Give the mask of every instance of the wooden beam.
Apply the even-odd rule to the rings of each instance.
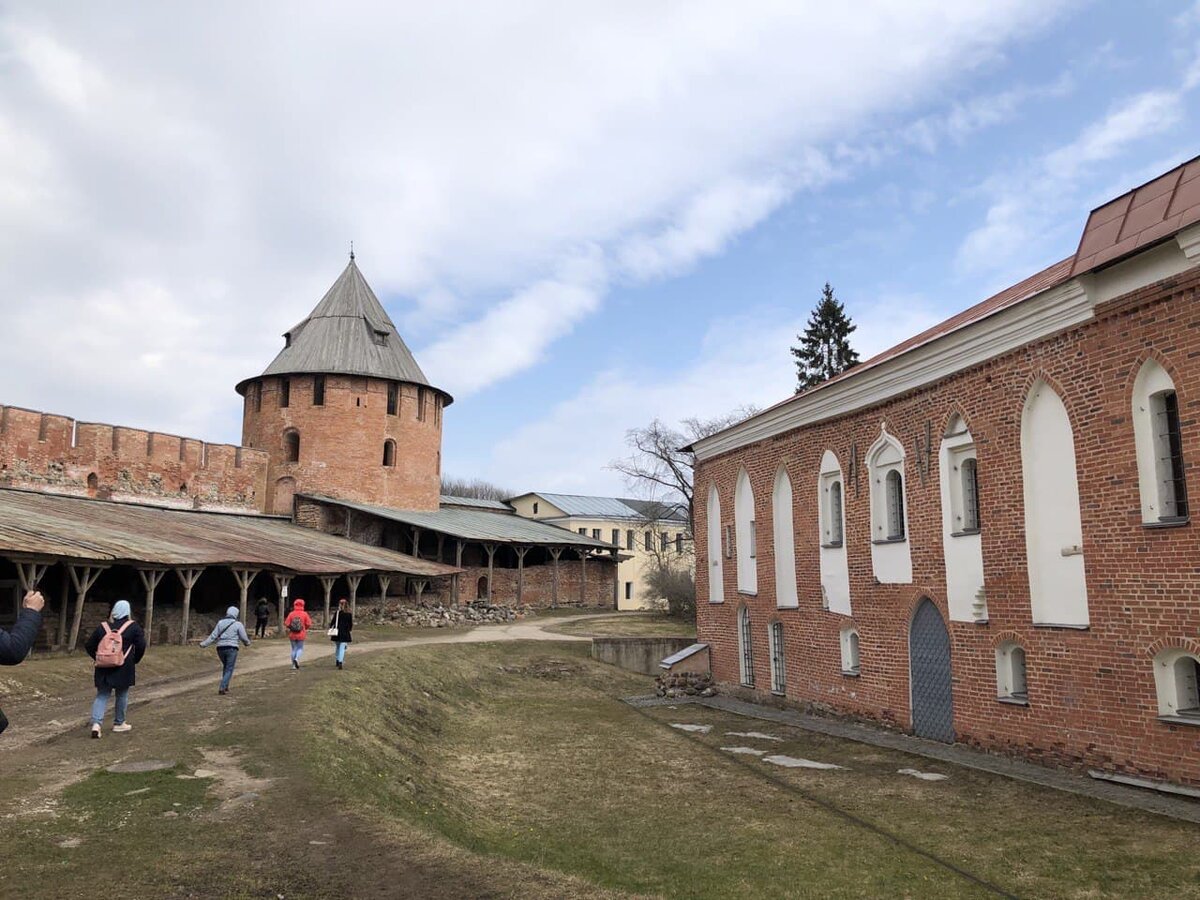
[[[204,568],[176,568],[175,571],[184,589],[181,630],[179,644],[186,645],[188,638],[191,598],[192,589],[205,570]]]
[[[241,622],[245,623],[247,619],[248,596],[249,588],[254,579],[261,570],[260,569],[240,568],[231,569],[239,587],[240,601],[239,606]]]
[[[56,646],[60,648],[64,647],[66,643],[69,596],[70,580],[66,572],[64,563],[64,569],[61,584],[59,617]]]
[[[73,652],[76,648],[86,596],[88,592],[100,575],[107,567],[86,564],[81,566],[73,563],[67,563],[68,572],[77,592],[77,596],[74,614],[68,642],[68,652]]]
[[[332,591],[338,576],[325,575],[319,577],[324,593],[324,622],[327,627],[330,620],[331,601]]]
[[[350,601],[351,613],[353,616],[356,612],[356,601],[358,588],[364,576],[363,574],[347,574],[346,576],[350,591]]]
[[[283,629],[283,622],[287,614],[285,607],[288,599],[288,588],[294,576],[287,573],[271,573],[277,589],[279,610],[279,616],[280,628]]]
[[[144,622],[144,628],[147,644],[152,643],[152,633],[155,590],[168,570],[161,568],[138,568],[137,572],[145,593],[145,606],[146,610]]]
[[[524,583],[524,559],[530,548],[527,546],[513,546],[518,556],[518,572],[517,595],[516,599],[519,606],[522,602]]]
[[[453,577],[452,586],[452,600],[455,605],[459,605],[461,601],[460,594],[460,578],[458,574]],[[455,567],[462,569],[462,564],[463,552],[465,544],[462,540],[456,540],[455,561]]]
[[[14,560],[18,575],[19,584],[23,593],[36,590],[51,564],[47,562],[31,560]]]
[[[577,551],[580,558],[581,566],[580,592],[579,599],[581,608],[586,606],[586,591],[587,577],[586,562],[588,555],[588,551],[582,548]]]
[[[561,555],[563,551],[563,547],[550,547],[549,551],[553,559],[552,599],[552,608],[557,608],[559,599],[559,563]]]
[[[376,577],[380,587],[380,598],[379,602],[381,611],[386,601],[388,591],[391,582],[394,576],[391,574],[377,573]]]
[[[420,559],[420,538],[421,530],[419,527],[413,526],[412,543],[412,556],[416,559]]]
[[[493,594],[494,558],[497,548],[496,543],[486,543],[483,545],[488,557],[488,569],[487,592],[486,599],[491,605]]]

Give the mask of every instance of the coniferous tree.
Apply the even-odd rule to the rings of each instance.
[[[860,363],[858,353],[850,346],[849,337],[857,328],[846,314],[842,303],[836,299],[831,285],[826,281],[821,299],[813,311],[803,335],[798,335],[800,344],[791,348],[797,370],[796,394],[802,392]]]

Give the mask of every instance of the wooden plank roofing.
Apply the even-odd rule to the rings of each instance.
[[[333,574],[381,572],[427,577],[455,574],[456,568],[294,525],[290,520],[276,517],[181,510],[0,488],[0,555],[51,557],[90,562],[194,567],[225,566],[268,569],[304,574]]]

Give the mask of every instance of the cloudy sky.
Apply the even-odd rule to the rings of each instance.
[[[828,279],[859,325],[857,348],[866,356],[1073,252],[1089,208],[1200,152],[1200,6],[1182,2],[863,0],[859,2],[549,2],[441,3],[0,4],[0,402],[234,443],[240,439],[240,403],[232,385],[264,368],[281,346],[281,332],[308,312],[345,265],[348,243],[430,378],[457,397],[445,418],[446,473],[487,478],[517,489],[624,492],[608,462],[622,453],[624,430],[655,418],[717,415],[743,403],[765,405],[789,395],[795,379],[788,348]]]

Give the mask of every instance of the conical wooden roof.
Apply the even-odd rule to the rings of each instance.
[[[309,373],[356,375],[417,384],[432,387],[352,257],[350,262],[308,317],[285,333],[285,347],[259,377]],[[236,387],[241,394],[251,379],[247,379]]]

